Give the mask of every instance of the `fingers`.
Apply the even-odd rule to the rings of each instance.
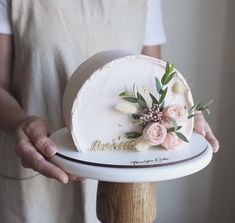
[[[72,175],[69,175],[69,179],[72,181],[82,181],[86,179],[86,178]]]
[[[69,178],[66,172],[55,165],[47,161],[46,158],[50,158],[55,154],[57,150],[55,145],[47,136],[47,127],[43,121],[38,118],[34,117],[30,117],[24,121],[17,130],[16,133],[17,142],[16,149],[16,154],[21,158],[22,164],[25,168],[30,168],[34,170],[39,172],[47,177],[54,178],[63,183],[68,183]]]
[[[215,136],[214,135],[209,127],[207,128],[209,128],[207,132],[206,133],[206,138],[212,147],[213,152],[216,153],[219,149],[219,143]]]
[[[204,136],[205,138],[206,134],[205,121],[197,121],[199,122],[195,122],[194,129],[196,132]]]
[[[68,176],[64,171],[53,164],[49,162],[36,150],[31,142],[27,141],[22,141],[17,144],[16,150],[17,154],[21,157],[22,161],[22,165],[26,168],[31,168],[36,171],[37,171],[46,176],[52,178],[54,178],[63,183],[67,183],[68,181]]]
[[[47,161],[44,158],[39,160],[33,165],[35,165],[35,169],[39,171],[42,174],[50,178],[54,178],[63,183],[67,183],[69,179],[67,174],[63,170],[51,163]]]
[[[53,141],[48,138],[47,135],[47,129],[45,125],[39,122],[35,123],[34,123],[28,126],[24,129],[28,137],[38,151],[46,157],[49,158],[53,156],[57,151],[56,146],[53,142]]]
[[[219,147],[219,143],[218,141],[214,135],[209,125],[203,117],[195,118],[195,121],[194,130],[205,137],[212,147],[213,152],[216,153],[218,151]]]

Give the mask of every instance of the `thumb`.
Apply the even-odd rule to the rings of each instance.
[[[28,137],[37,150],[43,155],[48,158],[52,157],[57,151],[56,146],[51,139],[50,140],[47,136],[48,133],[46,124],[40,121],[35,121],[37,122],[33,122],[28,125],[25,131]]]

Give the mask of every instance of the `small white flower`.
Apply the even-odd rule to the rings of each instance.
[[[138,108],[133,105],[127,102],[122,102],[118,104],[115,106],[115,109],[120,112],[127,113],[125,114],[130,114],[137,113],[138,110],[136,109]]]
[[[142,139],[137,139],[136,143],[135,148],[137,151],[142,152],[147,150],[151,147],[150,146],[147,142],[146,140]]]
[[[186,89],[184,85],[181,81],[177,80],[173,85],[172,88],[172,92],[176,94],[183,94],[184,93]]]

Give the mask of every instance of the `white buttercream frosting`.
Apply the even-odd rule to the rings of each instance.
[[[142,128],[134,124],[130,120],[130,116],[120,112],[114,107],[124,101],[118,94],[124,91],[132,91],[134,84],[145,98],[150,105],[151,101],[149,96],[149,92],[157,96],[155,84],[155,75],[160,79],[164,73],[166,63],[160,60],[142,55],[135,55],[121,51],[106,51],[98,54],[89,59],[76,70],[67,84],[63,100],[63,111],[65,122],[71,133],[75,145],[78,150],[82,152],[90,149],[94,141],[98,140],[104,144],[110,143],[118,137],[122,136],[127,132],[136,131],[140,131]],[[190,89],[182,75],[176,69],[176,74],[172,80],[168,85],[168,92],[165,101],[165,106],[172,104],[179,104],[183,106],[188,110],[193,104],[193,100]],[[186,119],[180,132],[184,134],[190,140],[193,128],[193,119]],[[179,91],[175,92],[176,89]]]

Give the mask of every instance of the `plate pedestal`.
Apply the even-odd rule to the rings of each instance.
[[[99,181],[98,185],[97,198],[97,216],[99,220],[103,223],[153,223],[156,217],[157,210],[156,203],[156,192],[155,183],[116,183]]]
[[[78,153],[74,145],[70,135],[67,129],[61,129],[51,135],[51,139],[57,144],[58,152],[50,161],[60,167],[70,174],[76,176],[98,180],[97,203],[97,217],[103,223],[153,223],[156,217],[157,210],[156,203],[156,197],[155,182],[168,180],[190,175],[199,171],[206,167],[210,162],[212,158],[212,151],[211,147],[203,137],[195,133],[193,135],[188,146],[179,150],[173,151],[165,151],[156,149],[148,151],[144,153],[132,152],[129,153],[120,151],[95,153],[94,152]]]

